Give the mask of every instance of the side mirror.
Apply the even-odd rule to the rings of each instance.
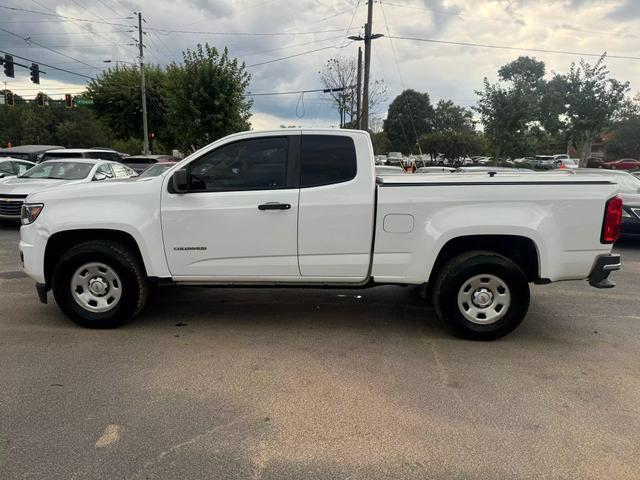
[[[176,193],[187,193],[189,185],[188,184],[188,177],[186,169],[183,168],[175,171],[172,177],[173,186]]]
[[[100,172],[96,172],[93,178],[93,181],[101,181],[106,179],[107,177],[104,173]]]
[[[0,173],[0,179],[5,177],[5,173]]]

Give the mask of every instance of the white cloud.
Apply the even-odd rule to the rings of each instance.
[[[39,0],[42,5],[60,14],[96,20],[104,19],[117,25],[55,21],[23,23],[50,18],[24,12],[2,11],[3,20],[22,22],[2,24],[4,28],[47,45],[61,45],[56,50],[99,68],[104,66],[102,59],[133,61],[136,55],[136,47],[122,44],[133,43],[133,20],[124,18],[134,10],[143,12],[149,28],[217,32],[300,32],[290,36],[235,36],[150,32],[145,37],[147,61],[166,64],[179,59],[181,50],[206,42],[221,49],[226,46],[249,65],[344,42],[340,39],[353,18],[352,32],[359,31],[366,20],[365,0],[355,11],[356,0],[216,0],[123,0],[113,3],[113,10],[91,0]],[[374,3],[374,32],[387,34],[382,7],[392,35],[530,48],[627,55],[636,55],[640,52],[639,13],[636,0],[390,0]],[[484,76],[495,82],[498,68],[526,52],[427,43],[397,39],[393,41],[402,77],[401,81],[390,39],[382,38],[373,42],[372,76],[386,80],[391,100],[405,87],[428,92],[433,100],[449,98],[467,107],[475,103],[474,90],[481,88]],[[319,88],[320,84],[317,72],[328,59],[338,54],[356,56],[358,43],[345,42],[343,49],[334,48],[252,68],[251,92],[286,91]],[[254,128],[272,128],[281,125],[328,126],[337,124],[337,114],[322,94],[306,94],[303,108],[297,96],[255,97],[252,119]],[[32,98],[40,87],[47,94],[63,94],[63,88],[78,90],[84,79],[52,70],[42,77],[40,86],[30,84],[26,72],[17,71],[19,78],[7,80],[7,87]],[[94,75],[98,71],[32,44],[28,49],[21,39],[2,34],[2,49],[88,75]],[[607,63],[614,77],[630,81],[633,92],[640,89],[640,61],[609,59]],[[565,72],[572,61],[578,61],[580,57],[547,53],[528,53],[546,63],[548,72]],[[45,9],[14,0],[12,6],[44,11]],[[336,30],[306,36],[302,32]]]

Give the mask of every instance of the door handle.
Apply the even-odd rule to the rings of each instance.
[[[261,210],[287,210],[291,208],[290,204],[275,202],[269,202],[264,204],[258,205],[258,209]]]

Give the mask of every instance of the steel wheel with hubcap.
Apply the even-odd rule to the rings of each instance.
[[[99,313],[108,311],[116,307],[122,296],[121,281],[116,271],[112,268],[104,263],[92,262],[83,265],[72,274],[70,285],[72,295],[75,301],[83,308],[90,311]]]
[[[464,338],[479,340],[491,340],[502,337],[516,328],[524,318],[528,309],[529,301],[529,289],[527,277],[524,272],[516,263],[500,254],[488,251],[472,251],[456,256],[440,269],[435,277],[434,296],[434,305],[439,318],[456,334]]]
[[[494,323],[501,319],[509,309],[511,297],[508,287],[503,280],[494,275],[489,274],[481,275],[474,276],[462,284],[458,293],[457,302],[461,312],[465,318],[473,323],[484,325]]]

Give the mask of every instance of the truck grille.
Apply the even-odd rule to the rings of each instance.
[[[640,218],[640,208],[631,208],[632,212],[636,215],[636,217]]]
[[[19,217],[20,215],[22,205],[27,195],[14,195],[0,194],[0,215],[4,216],[8,216]]]

